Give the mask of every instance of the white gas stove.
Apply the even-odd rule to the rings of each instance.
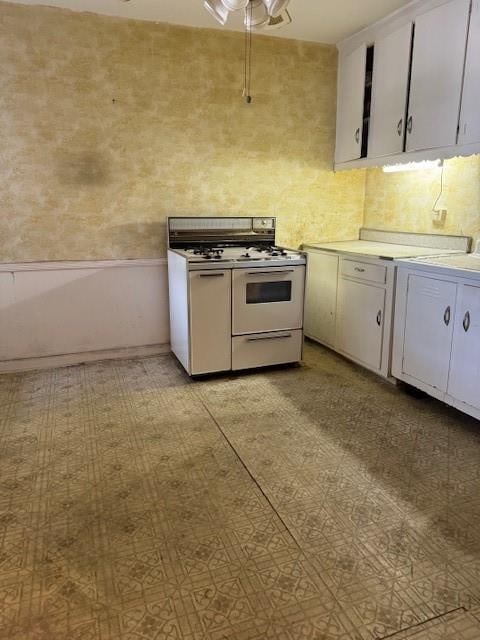
[[[306,257],[300,252],[275,246],[276,218],[236,218],[168,218],[168,247],[171,336],[172,350],[189,374],[193,375],[295,362],[301,359],[303,336],[303,316]]]

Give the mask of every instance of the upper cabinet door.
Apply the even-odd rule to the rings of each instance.
[[[340,60],[338,84],[337,109],[336,162],[344,162],[360,158],[361,154],[362,140],[366,63],[366,44],[362,46]]]
[[[469,14],[470,0],[450,0],[449,2],[423,14],[416,18],[412,64],[409,110],[407,122],[407,139],[406,150],[409,151],[456,145],[457,136]]]
[[[412,33],[412,24],[410,23],[383,38],[375,42],[373,78],[372,104],[370,126],[370,136],[368,148],[368,157],[374,158],[403,152],[410,64]]]
[[[458,144],[467,144],[480,142],[480,27],[480,0],[473,0],[468,41],[463,93],[461,113]]]

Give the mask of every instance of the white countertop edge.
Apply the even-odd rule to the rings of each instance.
[[[302,244],[302,250],[306,251],[312,250],[329,252],[341,255],[358,256],[366,258],[383,260],[388,261],[403,260],[418,257],[459,254],[457,253],[465,253],[456,249],[434,249],[435,253],[432,253],[433,248],[429,248],[412,246],[412,251],[416,252],[410,256],[401,257],[390,255],[387,248],[403,246],[410,246],[412,245],[393,245],[385,242],[386,248],[385,253],[375,253],[363,251],[361,246],[348,248],[330,247],[326,246],[331,243],[325,243],[316,245],[312,244]],[[357,241],[345,241],[352,243],[371,242],[369,241],[355,240]],[[337,245],[343,241],[333,241],[331,244]]]
[[[433,263],[423,262],[419,262],[413,259],[404,258],[400,259],[395,259],[394,263],[398,268],[414,270],[425,272],[433,273],[436,275],[457,277],[474,280],[480,280],[480,270],[473,270],[454,267],[447,265],[441,265]]]

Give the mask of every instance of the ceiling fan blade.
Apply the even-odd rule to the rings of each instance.
[[[204,6],[207,11],[223,26],[226,24],[229,12],[227,8],[223,4],[220,0],[204,0]]]

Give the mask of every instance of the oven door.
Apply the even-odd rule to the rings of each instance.
[[[301,329],[303,325],[305,266],[295,266],[293,267],[277,267],[234,269],[232,287],[233,322],[232,327],[233,335],[239,335],[262,332],[295,329]]]

